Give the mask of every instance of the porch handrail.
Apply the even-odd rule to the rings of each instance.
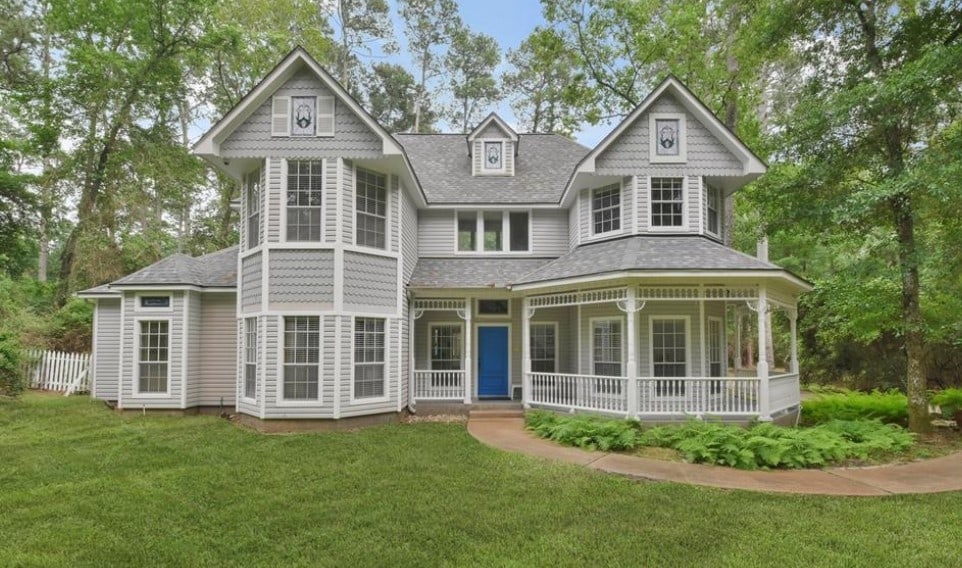
[[[465,370],[461,369],[449,370],[436,370],[414,369],[414,395],[416,400],[458,400],[464,398]]]
[[[798,373],[786,373],[784,374],[774,375],[769,378],[770,407],[773,414],[801,405],[799,377]]]
[[[624,377],[555,373],[537,373],[530,373],[531,391],[529,401],[534,404],[580,410],[591,410],[609,412],[626,413],[628,406],[628,379]]]

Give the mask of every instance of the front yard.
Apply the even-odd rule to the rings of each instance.
[[[962,494],[874,498],[839,498],[778,496],[638,481],[504,453],[481,445],[467,434],[462,424],[421,424],[378,427],[350,433],[267,436],[243,430],[215,417],[121,417],[82,397],[64,398],[30,393],[22,401],[0,401],[0,565],[357,565],[476,565],[847,566],[962,565]]]

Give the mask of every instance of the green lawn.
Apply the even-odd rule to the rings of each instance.
[[[21,401],[0,401],[0,565],[287,565],[376,566],[469,565],[848,566],[962,566],[962,494],[881,498],[824,498],[765,495],[661,483],[638,482],[573,466],[548,463],[487,448],[469,436],[462,425],[434,424],[383,426],[350,433],[268,436],[250,432],[213,417],[122,417],[82,397],[68,398],[29,394]]]

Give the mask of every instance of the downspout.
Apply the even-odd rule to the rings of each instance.
[[[415,347],[415,324],[416,320],[414,316],[413,301],[413,294],[409,289],[406,293],[408,311],[408,359],[406,363],[408,367],[408,402],[407,406],[408,410],[411,414],[416,414],[415,389],[415,379],[414,377],[415,367],[414,363],[415,357],[414,351]]]

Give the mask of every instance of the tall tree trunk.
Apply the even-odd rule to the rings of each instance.
[[[50,231],[53,204],[52,155],[53,148],[48,147],[49,140],[43,139],[42,176],[40,186],[40,201],[38,278],[39,282],[46,282],[48,278]],[[51,64],[50,43],[50,32],[44,23],[43,30],[42,53],[42,79],[44,83],[43,120],[46,124],[50,119],[51,104],[50,71]],[[46,22],[46,17],[48,6],[42,2],[43,21]]]
[[[189,196],[182,196],[184,197],[179,216],[178,233],[178,252],[183,253],[185,245],[190,229],[190,219],[191,209]],[[189,151],[190,147],[189,136],[189,104],[184,96],[179,101],[179,115],[181,130],[182,145]]]
[[[413,133],[420,133],[420,123],[422,107],[426,94],[425,89],[427,66],[427,57],[429,57],[429,53],[422,53],[420,76],[415,99],[415,113],[413,129]]]

